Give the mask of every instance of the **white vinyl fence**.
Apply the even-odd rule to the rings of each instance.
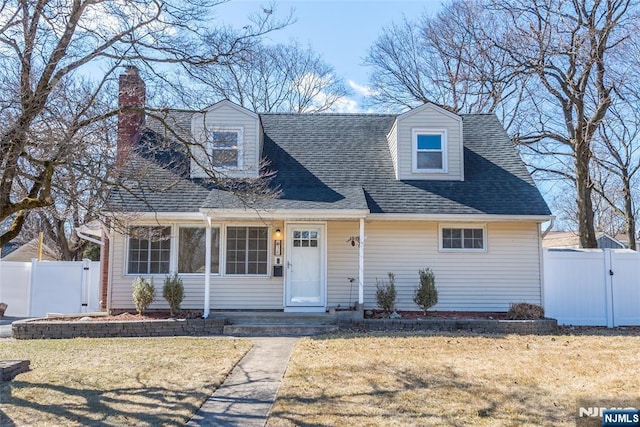
[[[544,307],[547,316],[557,319],[559,324],[570,325],[603,326],[625,326],[640,325],[640,253],[624,249],[584,250],[564,250],[544,249]]]
[[[87,260],[75,262],[69,261],[40,261],[28,262],[14,262],[0,261],[0,301],[8,305],[5,316],[20,317],[39,317],[51,313],[73,314],[87,312],[94,312],[99,310],[100,290],[100,263]]]

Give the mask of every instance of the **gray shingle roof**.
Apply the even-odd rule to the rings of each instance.
[[[281,190],[280,198],[257,201],[251,208],[278,209],[367,209],[374,213],[421,214],[550,215],[550,211],[517,152],[495,115],[463,115],[465,172],[465,181],[396,181],[386,136],[397,116],[390,115],[310,114],[261,114],[261,119],[265,135],[263,153],[277,173],[271,184]],[[183,212],[220,208],[228,209],[246,206],[239,198],[229,193],[214,189],[210,184],[190,180],[178,169],[167,171],[149,161],[137,159],[151,164],[137,169],[148,169],[150,184],[131,191],[114,190],[110,200],[112,210]]]

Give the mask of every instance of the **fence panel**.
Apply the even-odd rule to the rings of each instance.
[[[14,262],[0,261],[0,302],[7,303],[7,309],[4,316],[19,317],[25,317],[29,316],[30,289],[30,278],[32,262]]]
[[[25,263],[1,261],[0,266],[0,301],[9,304],[5,316],[26,317],[39,317],[51,313],[73,314],[92,311],[99,311],[100,287],[100,263],[87,261],[76,262],[62,261],[48,261]]]
[[[607,301],[606,284],[604,274],[604,255],[603,251],[544,250],[544,297],[545,315],[557,319],[559,324],[602,326],[607,326]]]
[[[31,292],[31,311],[30,316],[40,317],[50,313],[80,313],[82,308],[83,274],[83,262],[38,262],[32,271]]]
[[[632,251],[619,250],[611,251],[611,267],[612,293],[614,326],[625,326],[640,325],[640,253]]]

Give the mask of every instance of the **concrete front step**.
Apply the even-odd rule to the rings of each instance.
[[[263,323],[258,324],[233,324],[224,326],[223,331],[223,335],[240,336],[311,336],[333,332],[335,332],[339,329],[337,325],[323,324],[297,324],[293,323],[285,324],[279,323],[275,324]]]

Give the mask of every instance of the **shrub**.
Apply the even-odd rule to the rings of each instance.
[[[169,304],[170,309],[170,313],[172,317],[180,310],[180,305],[183,300],[184,296],[184,288],[182,280],[175,272],[173,275],[166,276],[164,281],[163,292],[163,296]]]
[[[507,319],[512,320],[531,320],[540,319],[544,318],[544,310],[541,306],[533,304],[527,303],[515,303],[511,304],[510,308],[507,314]]]
[[[416,288],[413,300],[417,305],[423,309],[425,317],[427,314],[427,310],[438,303],[438,293],[435,284],[435,275],[431,269],[428,268],[423,270],[419,270],[420,285]]]
[[[133,284],[133,301],[138,313],[138,314],[142,315],[144,312],[153,301],[155,297],[155,289],[152,284],[148,281],[141,277],[137,277]]]
[[[388,273],[388,280],[381,280],[376,278],[376,298],[378,306],[387,313],[390,313],[394,310],[397,293],[395,287],[395,275],[392,273]]]

